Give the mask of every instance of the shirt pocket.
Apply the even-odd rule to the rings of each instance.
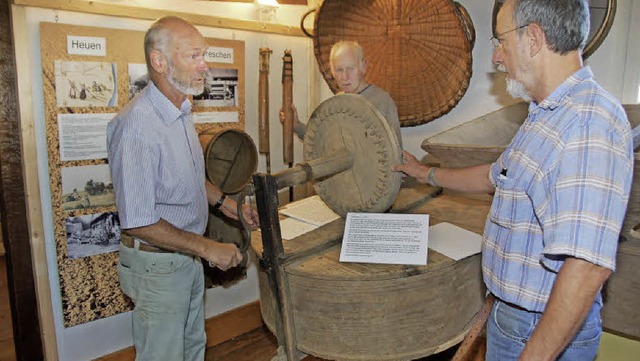
[[[489,214],[489,220],[493,223],[504,228],[515,229],[529,226],[531,221],[531,202],[525,189],[517,184],[515,180],[511,178],[497,177],[496,182],[496,188]]]
[[[183,170],[177,169],[172,172],[170,171],[164,173],[163,177],[156,188],[156,194],[157,202],[161,204],[174,205],[183,205],[192,202],[193,194],[196,190],[193,185],[192,181],[188,180]]]

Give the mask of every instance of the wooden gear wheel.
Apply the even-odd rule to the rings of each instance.
[[[334,93],[339,91],[330,71],[329,56],[332,45],[339,40],[355,40],[363,47],[367,63],[367,81],[385,89],[396,102],[401,126],[414,126],[426,123],[447,113],[454,107],[466,92],[472,73],[472,51],[475,35],[472,23],[466,11],[461,5],[450,0],[350,0],[325,0],[316,12],[313,37],[315,54],[321,72]]]
[[[391,206],[399,190],[401,182],[401,174],[391,170],[392,165],[401,163],[402,150],[396,135],[380,112],[362,96],[353,94],[343,94],[332,97],[320,104],[313,113],[308,123],[304,141],[304,156],[306,161],[327,158],[345,151],[353,158],[351,168],[331,176],[316,180],[315,189],[318,194],[330,208],[343,217],[349,212],[384,212]]]

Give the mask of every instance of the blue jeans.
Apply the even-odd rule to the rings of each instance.
[[[540,320],[542,313],[525,311],[512,307],[497,298],[487,322],[487,342],[486,361],[502,361],[517,360],[525,345]],[[594,303],[581,328],[557,360],[562,361],[585,361],[594,360],[596,356],[602,331],[602,327],[599,304]]]
[[[118,269],[122,291],[131,298],[135,305],[132,316],[134,345],[136,350],[136,361],[204,361],[206,341],[204,322],[204,276],[201,262],[198,258],[178,253],[152,253],[126,247],[121,245]]]

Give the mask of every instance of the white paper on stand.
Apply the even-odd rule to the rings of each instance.
[[[293,239],[301,235],[311,231],[319,227],[305,222],[303,222],[293,218],[286,218],[280,222],[281,235],[282,239],[289,240]]]
[[[429,216],[425,214],[358,213],[348,213],[344,232],[340,258],[340,262],[379,263],[390,264],[427,265],[428,228]]]
[[[319,196],[316,195],[296,202],[288,204],[280,210],[280,213],[287,216],[319,227],[330,222],[340,218],[340,216],[334,212],[321,200]]]
[[[457,261],[467,257],[481,252],[482,240],[482,236],[457,226],[450,223],[443,222],[430,227],[429,230],[429,248]]]

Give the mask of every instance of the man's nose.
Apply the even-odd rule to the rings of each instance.
[[[492,58],[492,62],[494,65],[501,64],[503,61],[501,49],[501,47],[498,47],[494,49]]]
[[[208,70],[208,66],[205,61],[203,57],[199,62],[197,66],[197,70],[203,72]]]

